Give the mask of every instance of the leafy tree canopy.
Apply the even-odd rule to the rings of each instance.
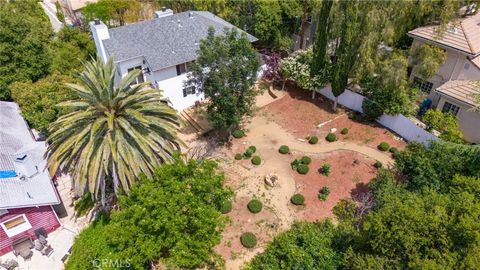
[[[230,200],[233,192],[223,186],[225,176],[217,171],[217,164],[213,161],[205,160],[200,163],[194,160],[184,161],[177,158],[173,164],[164,165],[155,170],[151,178],[144,176],[140,178],[140,184],[131,189],[129,196],[120,196],[119,201],[119,210],[113,212],[108,223],[97,227],[95,223],[80,234],[73,247],[73,253],[64,269],[95,269],[90,263],[91,258],[97,258],[128,261],[131,269],[146,269],[152,262],[161,264],[167,267],[187,269],[210,266],[216,269],[218,263],[212,248],[220,242],[222,228],[226,220],[221,214],[219,210],[224,203]]]
[[[433,128],[441,133],[439,137],[446,141],[457,143],[463,143],[463,133],[460,131],[456,117],[449,113],[444,113],[437,109],[428,110],[422,118],[423,122],[427,125],[427,130],[431,131]]]
[[[65,101],[73,99],[76,97],[73,91],[67,88],[65,84],[73,82],[73,79],[67,76],[56,73],[34,83],[28,82],[16,82],[11,85],[12,98],[19,104],[23,116],[31,127],[46,135],[49,124],[53,123],[61,114],[66,112],[61,107],[55,106],[58,104]]]
[[[85,18],[86,22],[92,21],[95,17],[99,19],[109,26],[123,26],[127,22],[136,22],[138,18],[136,15],[138,10],[140,6],[137,1],[123,0],[100,0],[94,3],[89,3],[82,9],[82,13]]]
[[[51,58],[48,46],[53,33],[50,23],[38,2],[34,1],[14,1],[0,0],[0,100],[10,100],[11,97],[9,85],[13,82],[18,81],[23,82],[32,81],[34,82],[44,77],[48,74]]]
[[[246,35],[244,34],[239,35],[236,29],[225,30],[224,35],[215,35],[214,29],[210,27],[207,37],[200,41],[200,48],[197,59],[191,67],[188,81],[184,87],[188,89],[192,89],[203,92],[205,96],[209,101],[207,109],[208,117],[217,129],[229,131],[233,128],[237,127],[245,114],[250,113],[255,103],[255,97],[257,93],[253,86],[257,78],[257,72],[259,68],[259,60],[256,52],[252,47]]]
[[[445,61],[446,57],[446,53],[443,49],[432,45],[426,44],[418,45],[412,47],[411,51],[413,70],[413,72],[421,77],[426,80],[432,78],[437,72],[439,68]]]

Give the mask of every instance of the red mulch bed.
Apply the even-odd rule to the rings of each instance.
[[[269,113],[275,122],[286,130],[298,137],[305,137],[315,132],[317,125],[344,113],[344,110],[339,108],[337,114],[333,113],[331,109],[332,106],[330,101],[319,94],[318,93],[313,101],[311,97],[311,92],[294,86],[288,85],[287,86],[288,93],[279,100],[269,104],[262,109],[262,111]]]
[[[299,192],[305,196],[305,206],[291,206],[297,208],[299,212],[299,216],[302,220],[315,221],[327,217],[333,217],[332,208],[342,199],[350,198],[356,192],[364,192],[368,189],[366,185],[376,174],[376,170],[373,166],[374,161],[367,158],[359,154],[348,151],[336,151],[322,156],[321,158],[317,157],[312,157],[312,162],[309,166],[311,170],[305,175],[296,174],[294,178]],[[323,186],[327,186],[331,189],[326,201],[322,201],[318,199],[318,192]],[[325,162],[331,165],[331,171],[328,177],[318,172],[318,170]],[[354,160],[358,160],[357,164],[353,164]]]

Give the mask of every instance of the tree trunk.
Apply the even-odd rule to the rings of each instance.
[[[337,111],[338,97],[335,97],[333,106],[333,110],[336,114]]]
[[[300,38],[300,42],[299,47],[300,49],[304,49],[304,38],[306,26],[307,7],[307,0],[303,0],[303,12],[301,25]]]
[[[281,90],[284,91],[285,83],[286,85],[287,80],[285,79],[282,84],[282,86]]]
[[[315,99],[316,90],[313,90],[312,93],[312,99]]]

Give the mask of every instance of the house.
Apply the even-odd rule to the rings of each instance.
[[[48,172],[45,168],[46,163],[43,157],[46,149],[45,142],[37,142],[33,137],[26,123],[20,114],[19,106],[12,102],[0,101],[0,256],[12,251],[12,245],[18,240],[28,237],[32,240],[37,239],[37,235],[41,232],[48,234],[58,228],[61,224],[52,206],[60,203],[60,199]]]
[[[191,62],[196,60],[200,40],[206,37],[209,27],[213,27],[217,34],[222,34],[225,28],[235,28],[235,26],[207,11],[189,11],[175,14],[169,9],[155,12],[156,19],[145,21],[110,29],[102,22],[98,20],[89,23],[98,53],[105,62],[112,55],[118,71],[117,79],[125,76],[130,71],[136,69],[143,71],[135,81],[139,83],[150,81],[153,87],[162,90],[165,97],[169,99],[170,105],[179,112],[195,104],[203,99],[203,93],[184,89],[183,85]],[[248,39],[252,42],[258,40],[251,35],[247,34]]]
[[[410,78],[427,96],[431,100],[434,107],[444,112],[449,112],[456,116],[461,130],[464,134],[465,139],[474,143],[480,143],[480,113],[471,111],[472,107],[477,106],[472,95],[480,93],[480,84],[476,82],[480,77],[480,13],[478,14],[464,17],[457,21],[449,23],[444,32],[440,33],[438,25],[421,27],[408,32],[408,35],[414,39],[412,46],[417,46],[426,43],[443,49],[446,53],[446,59],[435,75],[427,80],[421,78],[412,73]]]

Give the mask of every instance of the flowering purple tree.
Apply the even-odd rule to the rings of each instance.
[[[283,80],[283,79],[280,72],[280,66],[281,58],[279,53],[274,52],[269,55],[264,55],[264,61],[266,65],[266,69],[263,74],[263,79],[273,81],[273,83]]]

